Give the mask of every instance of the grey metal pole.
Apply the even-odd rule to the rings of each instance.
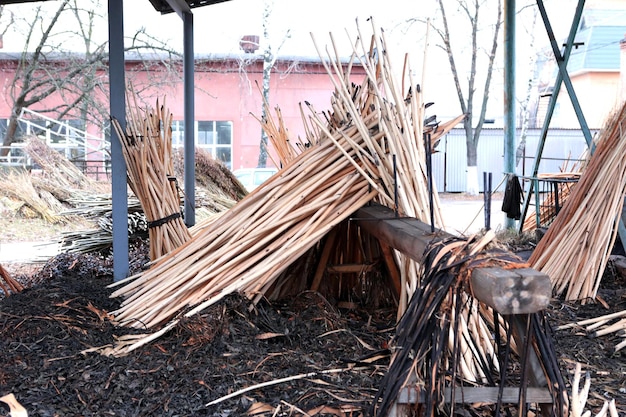
[[[194,83],[194,62],[193,15],[191,12],[183,12],[184,37],[183,78],[184,88],[184,159],[185,217],[185,224],[189,227],[195,225],[195,140]]]
[[[516,131],[515,104],[515,13],[516,6],[515,0],[506,0],[504,4],[504,14],[505,18],[504,23],[504,170],[506,174],[515,174],[515,153]],[[505,228],[515,228],[515,220],[505,216]]]
[[[127,184],[126,165],[123,155],[121,142],[114,129],[111,129],[112,197],[112,227],[113,249],[113,277],[116,282],[127,277],[129,272]],[[123,0],[108,0],[109,60],[110,115],[118,121],[125,131],[126,126],[125,113],[125,73],[123,15]]]

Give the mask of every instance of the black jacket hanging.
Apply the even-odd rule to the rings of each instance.
[[[523,192],[517,176],[514,174],[509,174],[506,186],[502,207],[502,211],[506,213],[508,218],[519,220],[521,216],[521,207],[523,195]]]

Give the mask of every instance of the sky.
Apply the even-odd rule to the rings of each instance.
[[[319,42],[326,41],[330,31],[343,46],[347,30],[356,37],[356,20],[363,27],[368,24],[367,19],[373,15],[376,26],[390,29],[410,17],[420,15],[426,17],[419,9],[417,1],[413,6],[404,0],[387,0],[383,8],[379,0],[361,0],[357,1],[343,0],[318,0],[311,2],[300,0],[275,0],[269,19],[270,25],[270,38],[273,44],[281,44],[288,32],[291,36],[285,41],[280,53],[285,55],[306,56],[317,56],[312,41],[311,32]],[[193,9],[195,28],[196,52],[238,52],[239,48],[238,42],[242,35],[257,35],[262,37],[262,18],[265,1],[259,0],[232,0],[222,3]],[[125,1],[125,16],[141,14],[145,17],[141,22],[126,18],[128,32],[138,25],[144,25],[150,32],[163,33],[164,27],[169,29],[169,36],[173,44],[182,44],[182,22],[176,14],[161,15],[155,11],[147,0]]]
[[[318,57],[313,38],[323,50],[332,47],[330,33],[340,55],[347,56],[352,52],[352,44],[359,30],[369,39],[375,27],[377,33],[384,32],[395,68],[401,68],[405,52],[409,53],[414,77],[421,81],[422,63],[427,61],[424,90],[431,92],[432,98],[426,97],[427,101],[445,102],[439,112],[447,117],[455,117],[460,111],[446,56],[439,46],[441,42],[433,30],[428,30],[424,22],[429,19],[435,23],[439,17],[436,0],[407,1],[402,0],[317,0],[313,2],[301,0],[274,0],[269,20],[270,24],[269,42],[274,52],[281,56],[298,57]],[[265,0],[232,0],[213,5],[193,9],[195,50],[196,54],[240,54],[239,41],[243,35],[263,35],[262,21]],[[125,36],[131,36],[142,27],[152,36],[168,43],[171,48],[182,51],[183,26],[180,17],[174,13],[162,15],[154,9],[148,0],[124,0]],[[518,62],[517,77],[518,94],[522,94],[529,75],[528,59],[534,52],[530,49],[529,32],[531,13],[523,6],[531,0],[518,0],[517,47]],[[557,38],[565,38],[574,10],[575,0],[545,0]],[[451,6],[449,18],[454,44],[467,52],[467,29],[464,25],[466,21]],[[496,94],[491,94],[490,100],[494,115],[487,116],[496,119],[502,112],[502,64],[499,60],[492,83]],[[8,32],[4,39],[4,51],[20,51],[23,47],[24,34]],[[534,31],[539,34],[535,45],[545,45],[548,39],[539,20]],[[32,3],[28,5],[10,6],[20,17],[32,12]],[[98,27],[97,36],[106,41],[108,31],[105,19]],[[467,78],[470,73],[464,72],[463,63],[467,57],[461,54],[456,58],[461,70],[461,79]],[[480,33],[490,33],[493,23],[487,19]],[[100,0],[102,15],[106,14],[107,0]],[[56,2],[45,2],[46,7],[54,8]],[[447,5],[453,6],[457,1],[445,0]],[[502,43],[497,54],[502,57]],[[76,44],[75,48],[80,52],[82,45]],[[488,46],[490,39],[483,39],[484,44]],[[71,47],[71,43],[66,41],[65,46]],[[484,13],[493,13],[492,9]]]
[[[318,0],[313,2],[301,0],[274,0],[270,18],[270,40],[274,54],[280,44],[279,55],[318,57],[313,38],[321,49],[332,48],[331,36],[340,54],[347,56],[352,52],[352,44],[360,31],[366,37],[370,37],[374,30],[384,32],[392,59],[399,71],[407,52],[410,56],[411,68],[415,79],[421,81],[423,77],[426,100],[435,102],[435,109],[442,120],[455,117],[461,112],[448,64],[448,59],[434,30],[427,30],[426,20],[437,24],[439,19],[438,6],[435,0],[410,1],[402,0]],[[262,18],[265,1],[260,0],[233,0],[210,6],[193,9],[195,32],[195,53],[240,53],[239,40],[243,35],[257,35],[262,39]],[[528,65],[535,48],[547,46],[548,39],[540,19],[532,26],[532,8],[525,8],[526,4],[536,4],[534,0],[517,0],[517,89],[520,99],[525,93],[532,68]],[[131,33],[142,25],[150,32],[167,38],[173,47],[182,48],[182,20],[175,14],[161,15],[153,9],[148,0],[127,0],[125,4],[126,32]],[[566,38],[572,20],[576,0],[545,0],[556,38]],[[503,46],[501,42],[498,52],[499,59],[493,76],[488,118],[494,119],[501,125],[503,110],[503,71],[502,56]],[[468,34],[467,19],[461,16],[454,7],[456,1],[444,0],[447,4],[453,43],[458,49],[468,51]],[[463,63],[469,61],[469,55],[458,54],[457,59],[461,80],[469,78],[469,71]],[[489,45],[493,22],[487,18],[481,30],[483,44]],[[486,72],[483,68],[479,73],[477,87],[482,88],[482,77]],[[484,10],[483,13],[495,16],[494,10]],[[127,16],[143,16],[140,22]],[[531,43],[530,32],[535,34],[534,47]],[[427,63],[424,75],[422,64]]]

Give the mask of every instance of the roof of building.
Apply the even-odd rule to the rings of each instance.
[[[155,9],[156,10],[163,14],[171,13],[175,11],[171,7],[166,0],[149,0]],[[189,7],[191,9],[198,7],[224,2],[229,0],[179,0],[182,2],[186,3]]]
[[[582,44],[572,51],[568,64],[568,72],[573,73],[584,71],[620,71],[620,42],[626,35],[626,10],[591,10],[584,11],[575,41]]]

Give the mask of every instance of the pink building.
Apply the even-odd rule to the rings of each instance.
[[[262,109],[262,56],[246,54],[241,56],[220,56],[196,57],[195,74],[195,131],[196,147],[206,149],[233,170],[257,166],[262,128],[256,117],[260,118]],[[330,109],[330,98],[333,91],[332,81],[318,58],[279,58],[272,69],[270,88],[270,106],[274,116],[274,108],[279,106],[286,126],[294,139],[304,133],[300,103],[304,109],[306,115],[309,111],[303,103],[308,102],[317,112]],[[169,66],[178,70],[173,72],[159,59],[145,61],[126,57],[126,77],[132,84],[142,104],[155,107],[157,98],[161,104],[164,99],[173,116],[173,146],[183,146],[183,96],[182,63],[177,61]],[[10,84],[18,61],[8,53],[0,57],[0,78],[3,83],[3,97],[0,101],[0,134],[2,134],[11,113],[13,100],[10,95]],[[57,101],[70,99],[67,95],[55,94],[44,102],[33,106],[29,109],[36,112],[46,108],[52,108]],[[92,143],[103,137],[108,120],[103,120],[100,126],[88,125],[86,130],[92,135]],[[75,115],[63,118],[70,125],[85,126]],[[354,65],[352,70],[357,82],[363,79],[361,66]],[[22,131],[32,133],[34,124],[21,121]],[[85,151],[86,159],[99,159],[95,152]],[[37,121],[38,115],[25,114],[22,119]],[[98,74],[106,84],[108,75],[103,69]],[[56,137],[56,145],[61,148],[65,141]],[[107,109],[108,98],[100,97]],[[45,114],[53,120],[55,115]],[[268,166],[273,164],[268,157]],[[54,136],[49,141],[55,142]]]

